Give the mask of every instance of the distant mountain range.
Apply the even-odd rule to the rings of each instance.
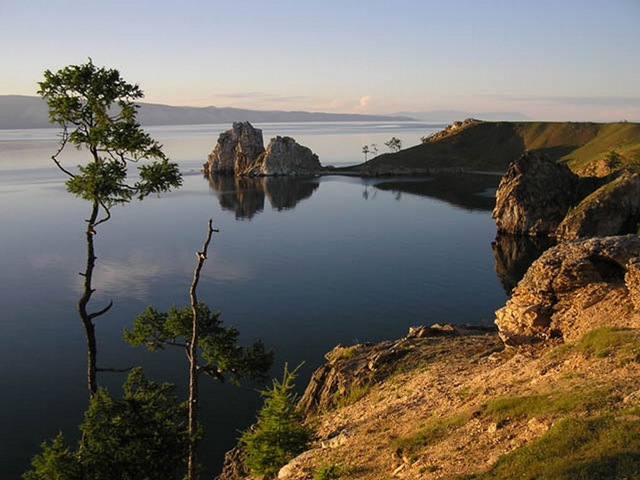
[[[432,110],[434,111],[410,112],[400,112],[392,114],[399,116],[409,116],[417,120],[430,123],[451,123],[455,121],[461,121],[468,118],[474,118],[489,121],[524,121],[531,120],[530,117],[518,112],[505,112],[501,111],[491,112],[479,112],[452,110]]]
[[[234,108],[202,107],[178,107],[158,104],[140,103],[138,119],[142,125],[150,126],[161,125],[182,125],[231,123],[235,121],[247,121],[259,123],[276,122],[329,122],[352,121],[415,121],[412,116],[392,116],[330,113],[295,111],[265,111]],[[38,96],[0,95],[0,129],[46,128],[51,126],[48,120],[48,110],[44,101]]]
[[[516,121],[529,120],[525,115],[515,112],[495,112],[479,113],[450,110],[443,110],[419,112],[402,112],[391,115],[374,115],[272,110],[266,111],[224,107],[179,107],[159,104],[141,103],[138,118],[141,124],[146,126],[167,125],[216,124],[229,124],[235,121],[248,121],[256,123],[283,122],[330,122],[353,121],[419,121],[442,124],[471,117],[486,120],[507,120]],[[51,126],[48,120],[48,112],[45,102],[38,96],[0,95],[0,129],[46,128]]]

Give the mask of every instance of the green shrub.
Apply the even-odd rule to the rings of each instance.
[[[276,473],[281,467],[298,454],[305,450],[312,436],[312,430],[302,423],[302,416],[296,408],[297,396],[294,392],[294,382],[298,368],[290,372],[285,364],[282,382],[274,379],[272,388],[260,392],[264,399],[264,404],[258,414],[257,421],[253,427],[243,433],[240,440],[245,450],[244,464],[255,474],[260,475]]]
[[[319,468],[314,472],[313,480],[337,480],[345,474],[344,468],[340,465],[336,463],[325,463]]]

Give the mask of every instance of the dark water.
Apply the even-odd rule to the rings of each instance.
[[[186,166],[185,187],[162,197],[114,209],[112,220],[101,226],[95,239],[97,252],[95,307],[113,298],[114,308],[98,321],[99,365],[113,368],[141,364],[150,378],[178,383],[183,394],[188,367],[181,351],[148,352],[131,348],[122,342],[122,331],[149,303],[160,309],[187,304],[195,251],[201,247],[208,217],[221,232],[215,235],[199,288],[199,297],[240,330],[243,342],[260,339],[277,351],[273,375],[279,375],[284,361],[294,365],[306,361],[299,382],[302,386],[333,345],[401,337],[411,325],[439,322],[489,324],[507,296],[494,267],[495,224],[490,217],[497,177],[390,178],[370,180],[346,177],[326,177],[310,179],[204,179],[196,170],[218,135],[186,129],[161,133],[171,155]],[[41,443],[62,430],[69,439],[75,439],[86,400],[84,336],[75,311],[84,259],[83,229],[89,206],[66,193],[60,175],[40,157],[50,146],[45,139],[23,140],[0,138],[0,239],[0,331],[3,337],[0,352],[0,468],[3,478],[17,478]],[[254,385],[234,386],[203,382],[202,405],[206,435],[202,456],[207,475],[219,468],[222,453],[232,445],[239,429],[248,427],[260,402]],[[335,133],[333,125],[298,131],[297,136],[316,143],[322,162],[340,164],[342,157],[321,153],[323,143],[351,145],[353,163],[360,161],[357,145],[362,144],[362,135],[382,135],[378,132]],[[101,374],[98,381],[116,393],[124,377],[117,374]],[[430,133],[421,127],[413,128],[411,135]]]

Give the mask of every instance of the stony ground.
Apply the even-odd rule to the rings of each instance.
[[[566,415],[589,415],[590,392],[602,392],[618,405],[609,404],[607,408],[628,408],[630,403],[639,406],[640,372],[637,362],[625,362],[615,355],[593,358],[583,352],[563,346],[549,345],[526,349],[502,349],[496,334],[423,339],[415,345],[415,350],[397,365],[397,371],[371,388],[353,404],[320,414],[311,421],[317,427],[318,439],[311,450],[302,455],[283,470],[279,479],[311,479],[320,468],[335,465],[340,474],[334,478],[367,479],[406,478],[415,479],[441,479],[488,470],[501,456],[544,434],[554,422]],[[501,398],[533,396],[552,394],[561,392],[584,392],[584,402],[579,401],[567,412],[543,411],[531,414],[516,414],[503,418],[487,411],[487,404]]]

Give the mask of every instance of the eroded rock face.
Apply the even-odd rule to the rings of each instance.
[[[600,325],[632,326],[638,319],[637,315],[632,315],[633,305],[640,296],[640,265],[635,257],[640,257],[640,238],[636,235],[595,238],[566,242],[551,248],[532,264],[504,307],[497,311],[495,321],[504,344],[513,346],[541,341],[554,337],[562,337],[566,340],[575,338]]]
[[[586,237],[618,235],[637,232],[640,219],[640,175],[630,172],[615,172],[606,177],[579,177],[562,164],[558,164],[541,154],[525,154],[521,159],[512,163],[502,180],[496,194],[496,205],[492,214],[499,232],[521,235],[540,236],[551,236],[561,240],[569,240]]]
[[[324,356],[328,360],[314,372],[297,407],[307,416],[325,410],[331,409],[352,391],[369,386],[387,377],[394,372],[398,364],[406,362],[406,357],[414,351],[416,345],[425,339],[439,337],[473,335],[483,335],[495,330],[488,327],[461,325],[443,325],[435,324],[429,327],[422,326],[410,328],[408,335],[400,340],[383,342],[376,344],[360,344],[348,347],[337,346]]]
[[[236,174],[236,172],[243,171],[253,166],[258,158],[264,151],[262,131],[253,127],[249,122],[233,122],[232,129],[220,134],[218,141],[213,151],[209,156],[205,169],[205,173],[212,174]]]
[[[589,195],[569,211],[556,230],[556,237],[561,240],[576,239],[582,237],[590,237],[620,234],[637,231],[640,218],[640,176],[634,173],[626,172],[602,186]]]
[[[317,156],[310,149],[299,144],[291,137],[277,137],[271,140],[266,150],[263,143],[262,131],[253,127],[249,122],[235,122],[230,130],[220,134],[217,144],[203,168],[206,175],[264,176],[295,175],[312,175],[319,172],[322,168]]]
[[[553,235],[569,209],[579,198],[579,177],[570,171],[566,165],[559,164],[544,155],[526,153],[518,160],[512,163],[501,181],[496,194],[496,204],[492,214],[499,232],[540,236],[548,236]]]
[[[249,175],[264,175],[268,176],[289,175],[311,175],[320,171],[321,167],[318,157],[310,149],[299,144],[292,137],[287,137],[277,136],[271,140],[265,151],[257,160],[252,167],[242,173]]]

